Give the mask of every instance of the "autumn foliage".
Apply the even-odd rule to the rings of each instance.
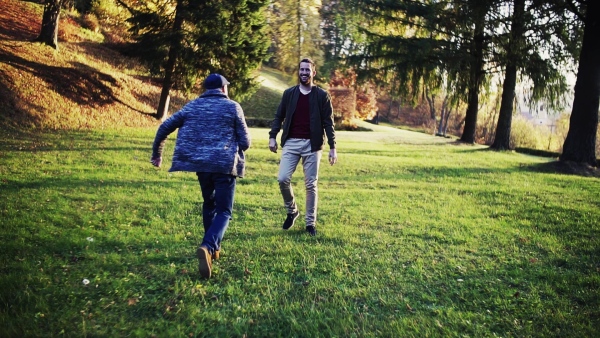
[[[329,91],[332,98],[332,102],[334,109],[336,120],[348,121],[354,118],[365,119],[370,119],[375,116],[377,109],[377,99],[373,84],[368,83],[358,84],[356,73],[352,70],[344,71],[334,70],[331,75],[329,84],[330,88]]]

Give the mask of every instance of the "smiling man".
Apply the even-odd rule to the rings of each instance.
[[[322,150],[326,135],[329,148],[329,162],[332,166],[337,160],[333,112],[330,95],[324,90],[313,85],[313,79],[316,74],[315,64],[310,58],[300,60],[298,75],[300,84],[284,91],[281,102],[278,108],[269,133],[269,149],[276,154],[278,147],[276,136],[283,127],[281,138],[282,152],[278,176],[278,180],[285,207],[287,211],[287,217],[283,224],[283,229],[287,230],[292,227],[300,214],[291,185],[291,178],[298,164],[302,160],[306,193],[306,210],[305,214],[306,230],[311,236],[316,236],[316,224],[318,195],[317,182]]]

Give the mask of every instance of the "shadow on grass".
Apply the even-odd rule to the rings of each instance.
[[[39,21],[32,20],[31,15],[23,15],[22,10],[23,5],[20,4],[16,1],[3,1],[2,15],[0,13],[0,40],[25,41],[30,41],[36,38],[39,32],[37,31],[41,26],[41,16],[39,17]],[[37,4],[40,4],[40,1],[27,0],[22,2],[29,2]]]
[[[182,93],[172,89],[170,96],[169,109],[169,117],[175,113],[191,100],[184,97]],[[158,107],[160,98],[160,94],[150,93],[152,92],[145,93],[141,93],[137,91],[132,91],[131,94],[137,101],[145,104],[152,107]],[[145,83],[150,83],[150,85],[157,87],[157,91],[160,91],[162,87],[162,79],[158,79],[146,76],[135,76],[133,77]],[[146,113],[150,115],[155,115],[155,112]]]
[[[66,151],[64,152],[83,151],[131,151],[138,150],[151,152],[152,142],[144,138],[138,138],[127,135],[114,135],[107,137],[101,133],[96,133],[92,131],[73,131],[57,130],[52,132],[42,131],[34,129],[21,129],[15,128],[4,129],[4,137],[0,138],[0,150],[8,151],[21,152]],[[121,143],[126,142],[127,146],[118,147],[110,145],[116,143]],[[88,146],[93,143],[96,146]]]
[[[13,67],[22,71],[28,72],[40,78],[50,85],[57,93],[70,100],[80,105],[85,105],[93,107],[98,107],[116,102],[120,103],[135,111],[141,112],[120,101],[114,94],[113,87],[119,88],[118,81],[111,76],[97,71],[84,64],[79,63],[75,63],[73,68],[49,66],[26,60],[16,55],[0,54],[0,61],[9,64]]]
[[[555,173],[559,174],[580,176],[587,177],[595,177],[600,178],[600,168],[590,166],[590,165],[581,163],[557,161],[550,162],[530,165],[524,167],[525,169],[533,172],[544,173]]]

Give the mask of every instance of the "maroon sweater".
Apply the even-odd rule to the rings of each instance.
[[[310,139],[310,123],[309,100],[309,94],[303,95],[305,94],[300,93],[297,104],[295,112],[292,118],[292,122],[290,126],[289,135],[290,138],[306,139]]]

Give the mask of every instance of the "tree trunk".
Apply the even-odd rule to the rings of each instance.
[[[465,118],[465,125],[463,129],[463,133],[460,140],[464,142],[473,143],[475,142],[475,135],[477,122],[478,108],[478,97],[481,83],[484,75],[483,71],[484,61],[483,57],[484,41],[484,31],[485,15],[481,15],[476,22],[473,45],[473,49],[471,53],[472,60],[470,68],[470,78],[468,92],[468,105]]]
[[[165,65],[165,74],[158,107],[156,115],[156,118],[162,121],[167,119],[170,99],[170,91],[174,83],[174,76],[176,61],[179,56],[180,47],[182,38],[181,33],[184,20],[183,0],[177,0],[176,12],[173,26],[171,42],[167,61]]]
[[[297,40],[298,46],[298,56],[297,63],[298,61],[299,63],[302,58],[302,21],[303,23],[301,9],[302,7],[301,0],[297,0],[297,18],[298,38],[298,42]]]
[[[436,113],[435,102],[436,96],[437,95],[433,94],[430,95],[428,86],[425,89],[425,96],[429,106],[430,112],[430,118],[434,120],[436,119]]]
[[[449,100],[448,99],[448,95],[446,95],[442,103],[442,105],[440,113],[440,119],[438,125],[436,136],[445,136],[445,135],[442,130],[445,117],[448,113],[447,112],[449,108],[448,105]]]
[[[443,136],[443,132],[442,131],[444,119],[445,111],[442,109],[440,116],[440,119],[438,125],[436,136]]]
[[[43,15],[40,34],[34,41],[43,43],[50,46],[55,49],[58,49],[58,43],[57,39],[58,33],[58,28],[60,12],[63,0],[46,0],[45,2]]]
[[[563,146],[563,151],[560,157],[560,161],[571,161],[589,164],[593,166],[598,166],[595,151],[600,101],[600,45],[596,39],[600,34],[600,1],[587,1],[587,9],[582,47],[580,56],[572,111],[570,119],[569,130]]]
[[[448,126],[449,118],[452,112],[453,108],[452,105],[448,110],[445,116],[444,126],[443,127],[443,136],[446,137],[447,135],[447,130]]]
[[[505,72],[505,76],[502,93],[501,103],[494,141],[490,148],[498,150],[507,150],[511,148],[510,141],[511,129],[517,74],[517,69],[519,62],[521,43],[523,36],[524,25],[523,20],[525,8],[525,0],[514,0],[514,10],[512,19],[511,34],[509,44],[507,50],[507,64]]]

